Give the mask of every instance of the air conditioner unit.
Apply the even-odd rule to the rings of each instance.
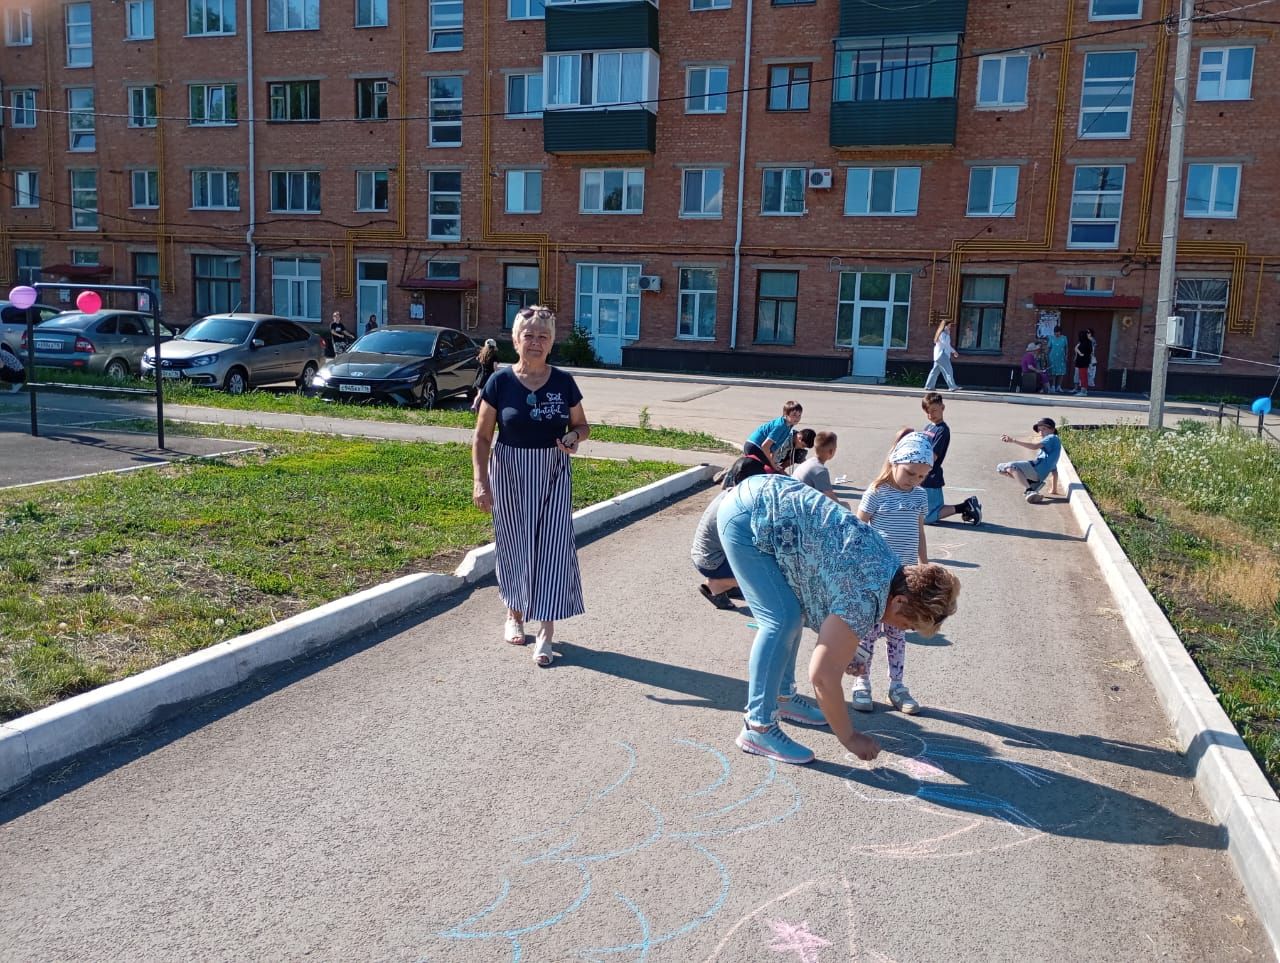
[[[654,275],[640,275],[638,282],[638,290],[654,292],[660,291],[661,287],[661,277]]]
[[[1190,347],[1186,343],[1186,331],[1185,318],[1181,316],[1169,316],[1167,320],[1166,345],[1171,348]]]
[[[832,169],[809,169],[808,176],[808,187],[812,189],[831,189],[833,182]]]
[[[389,82],[384,80],[382,81],[374,81],[372,86],[374,95],[387,95],[389,92]]]

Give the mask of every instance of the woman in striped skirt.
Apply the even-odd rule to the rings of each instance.
[[[555,621],[585,612],[572,521],[572,487],[570,457],[590,434],[575,379],[547,363],[555,339],[555,316],[547,307],[535,305],[520,310],[513,323],[513,340],[519,359],[515,365],[494,372],[483,389],[473,444],[474,503],[482,510],[494,514],[496,571],[500,594],[508,609],[503,638],[511,644],[525,644],[525,621],[539,620],[533,658],[540,667],[549,665],[555,655],[552,646]]]

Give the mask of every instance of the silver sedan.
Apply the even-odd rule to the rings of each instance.
[[[143,354],[142,365],[143,377],[154,377],[158,368],[163,378],[186,380],[196,384],[222,388],[232,394],[240,394],[252,387],[292,380],[299,388],[307,386],[325,360],[321,338],[292,320],[261,314],[225,314],[205,317],[184,330],[177,338],[162,345],[158,365],[152,348]]]
[[[118,379],[138,375],[144,350],[155,345],[153,321],[149,315],[133,311],[103,310],[93,313],[67,312],[43,322],[33,329],[36,365],[104,375]],[[161,339],[167,340],[173,337],[173,332],[161,323]],[[20,341],[25,342],[27,334],[23,331]]]

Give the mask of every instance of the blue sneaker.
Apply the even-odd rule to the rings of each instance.
[[[780,698],[778,702],[778,717],[785,721],[815,727],[828,727],[829,724],[819,706],[812,700],[796,693],[788,699]]]
[[[760,755],[784,763],[802,765],[811,762],[814,758],[814,752],[791,739],[775,722],[769,729],[763,732],[756,731],[745,725],[736,740],[736,744],[745,752]]]

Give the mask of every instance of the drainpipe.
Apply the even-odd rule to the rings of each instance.
[[[249,312],[256,312],[257,249],[254,237],[256,222],[256,161],[255,84],[253,46],[253,0],[246,0],[246,19],[245,28],[247,73],[248,141],[248,186],[247,197],[249,217],[245,238],[249,251],[249,295],[248,304]]]
[[[748,122],[748,107],[752,40],[753,0],[747,0],[745,13],[746,21],[743,64],[742,103],[737,184],[736,215],[733,266],[733,290],[731,319],[730,350],[736,350],[739,322],[740,300],[741,252],[743,233],[745,162]]]

